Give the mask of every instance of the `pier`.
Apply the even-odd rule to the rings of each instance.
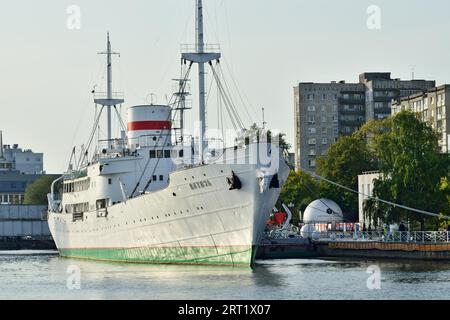
[[[325,231],[312,233],[308,238],[294,232],[282,232],[267,234],[258,251],[257,257],[261,259],[276,259],[320,257],[324,258],[331,257],[336,258],[341,257],[364,258],[399,259],[442,260],[450,261],[450,231],[431,231],[425,232],[419,231],[386,233],[382,231]]]

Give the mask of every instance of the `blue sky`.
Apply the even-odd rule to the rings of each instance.
[[[0,128],[7,143],[18,143],[24,147],[45,153],[45,166],[48,172],[60,172],[66,168],[72,146],[84,143],[88,136],[94,113],[90,92],[94,84],[104,88],[104,57],[95,54],[105,48],[105,32],[110,30],[114,49],[121,52],[121,57],[114,60],[115,89],[125,92],[127,106],[146,102],[150,93],[156,94],[157,102],[164,103],[166,95],[172,92],[172,79],[179,76],[180,43],[192,43],[194,38],[194,0],[151,0],[107,1],[18,0],[3,4],[0,13],[0,89]],[[395,78],[410,79],[413,66],[416,78],[435,79],[438,84],[450,83],[449,0],[399,0],[384,1],[346,0],[317,0],[313,1],[293,0],[205,0],[207,43],[221,43],[226,73],[233,75],[253,120],[261,123],[260,107],[264,107],[269,126],[286,132],[289,141],[293,143],[293,86],[300,81],[328,82],[332,80],[357,81],[358,74],[365,71],[391,71]],[[381,30],[368,30],[366,23],[368,16],[366,12],[369,5],[377,5],[381,10]],[[76,4],[81,10],[81,28],[73,31],[67,28],[67,8]],[[215,106],[212,102],[209,106],[210,120],[213,124]],[[191,121],[197,116],[194,110],[187,120]]]

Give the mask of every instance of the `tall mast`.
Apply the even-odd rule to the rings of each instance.
[[[111,45],[110,41],[109,32],[107,34],[107,99],[112,99],[112,70],[111,51]],[[112,126],[111,111],[111,107],[109,104],[107,107],[107,139],[108,141],[112,139]]]
[[[112,55],[120,53],[113,52],[111,48],[111,44],[110,40],[109,31],[107,34],[107,50],[104,52],[98,53],[107,55],[107,87],[106,98],[102,97],[98,99],[94,99],[94,102],[103,106],[103,107],[107,107],[107,139],[108,141],[112,140],[112,112],[111,107],[124,103],[124,99],[118,99],[113,97],[112,84]]]
[[[200,130],[199,153],[200,157],[199,158],[202,163],[203,159],[203,154],[206,147],[206,143],[204,137],[206,129],[206,110],[205,95],[206,97],[205,88],[205,67],[203,62],[199,62],[198,65],[199,96],[199,114]],[[200,54],[204,53],[204,42],[203,19],[203,9],[202,0],[197,0],[196,21],[196,52]]]
[[[206,105],[205,98],[206,94],[205,89],[205,64],[220,58],[220,53],[209,52],[205,52],[204,34],[203,25],[203,7],[202,0],[196,0],[196,35],[195,52],[186,53],[182,53],[182,59],[198,64],[199,94],[199,118],[200,124],[199,159],[202,163],[204,159],[204,151],[206,148],[206,142],[204,138],[206,127]]]

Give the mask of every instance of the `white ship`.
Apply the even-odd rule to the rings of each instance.
[[[100,108],[93,128],[97,128],[102,112],[106,110],[107,138],[99,141],[91,157],[87,151],[95,135],[94,130],[78,164],[73,166],[59,179],[53,182],[49,200],[48,223],[61,257],[136,263],[251,266],[267,220],[278,198],[280,190],[289,172],[282,149],[275,142],[244,138],[231,148],[211,148],[204,136],[206,125],[205,67],[209,66],[216,77],[215,65],[219,64],[220,53],[211,51],[203,39],[203,9],[201,0],[196,0],[196,49],[181,55],[186,69],[183,78],[178,80],[179,89],[170,105],[141,105],[128,108],[127,125],[120,138],[112,138],[112,115],[123,102],[123,97],[115,95],[112,90],[112,53],[109,34],[107,44],[107,93],[95,95],[95,104]],[[189,73],[194,64],[198,64],[200,135],[195,139],[184,135],[184,118],[186,90]],[[175,127],[177,113],[179,126]]]

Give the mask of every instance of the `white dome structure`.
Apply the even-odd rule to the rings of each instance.
[[[304,213],[303,218],[304,223],[336,223],[343,222],[343,213],[341,209],[338,204],[331,200],[327,199],[318,199],[309,204]]]

